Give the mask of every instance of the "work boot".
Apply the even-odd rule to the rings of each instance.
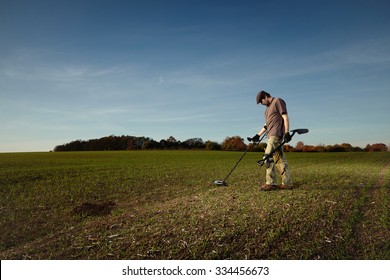
[[[281,189],[292,189],[292,186],[285,185],[281,184],[283,185],[279,185],[278,188]]]
[[[263,191],[267,191],[276,190],[277,188],[277,186],[273,185],[265,184],[261,186],[260,185],[260,190]]]

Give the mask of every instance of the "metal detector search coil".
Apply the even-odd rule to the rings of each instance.
[[[215,180],[214,183],[215,185],[220,186],[227,186],[227,183],[225,181],[219,180]]]

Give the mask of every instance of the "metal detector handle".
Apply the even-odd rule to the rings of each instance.
[[[261,136],[259,140],[255,143],[254,142],[254,146],[258,146],[264,138],[266,135],[265,131]]]

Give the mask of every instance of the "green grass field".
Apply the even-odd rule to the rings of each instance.
[[[265,168],[261,169],[254,163],[263,155],[249,152],[228,180],[229,187],[217,187],[211,183],[217,179],[223,179],[241,156],[240,152],[194,151],[152,151],[124,152],[31,153],[0,154],[1,235],[0,250],[1,259],[360,259],[390,259],[390,153],[287,153],[295,186],[293,190],[259,192],[259,185],[264,182]]]

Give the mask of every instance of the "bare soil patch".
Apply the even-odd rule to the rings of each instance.
[[[87,216],[102,216],[109,215],[116,206],[116,203],[111,201],[107,201],[107,202],[98,203],[94,203],[86,202],[80,205],[75,207],[72,211],[72,214],[76,215]]]

